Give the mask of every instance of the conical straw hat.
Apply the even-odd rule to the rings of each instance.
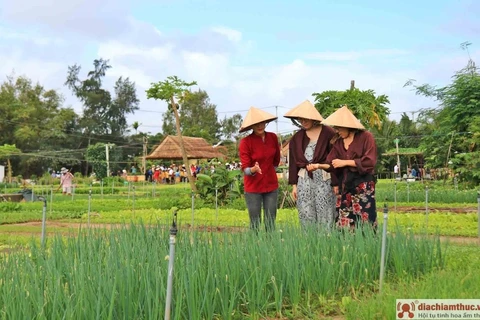
[[[324,120],[320,113],[319,112],[315,107],[309,100],[305,100],[305,101],[295,107],[287,112],[283,117],[295,119],[300,118],[301,118],[319,121],[323,121]]]
[[[365,130],[365,128],[361,123],[347,107],[348,106],[344,106],[337,110],[324,120],[321,123],[331,126],[350,128],[356,129]]]
[[[269,113],[254,107],[251,107],[246,115],[239,131],[240,133],[249,130],[254,125],[265,121],[268,122],[272,121],[277,119],[277,117]]]

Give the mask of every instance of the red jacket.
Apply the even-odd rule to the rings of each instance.
[[[280,160],[280,149],[278,139],[276,134],[271,132],[265,132],[265,140],[253,133],[241,140],[239,147],[240,160],[242,165],[242,170],[255,165],[255,162],[258,162],[263,174],[257,173],[253,175],[248,175],[244,174],[244,188],[245,192],[258,193],[266,193],[278,189],[278,181],[275,169],[279,164]]]

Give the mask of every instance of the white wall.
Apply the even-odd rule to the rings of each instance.
[[[0,165],[0,182],[4,182],[3,179],[4,181],[5,173],[5,167]]]

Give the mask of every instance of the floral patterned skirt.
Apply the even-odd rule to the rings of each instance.
[[[377,223],[377,217],[375,195],[375,181],[361,182],[355,189],[355,192],[344,192],[340,195],[337,196],[336,208],[337,210],[337,219],[336,223],[338,227],[356,227],[360,224],[364,223],[368,223],[376,229]]]

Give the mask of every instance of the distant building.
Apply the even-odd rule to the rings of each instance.
[[[216,158],[219,159],[226,159],[226,148],[222,146],[218,146],[214,147],[208,143],[205,139],[196,137],[188,137],[182,136],[188,160],[195,160],[203,159],[207,160]],[[168,135],[145,159],[155,160],[153,159],[164,160],[168,159],[173,160],[183,160],[180,144],[178,136]]]

